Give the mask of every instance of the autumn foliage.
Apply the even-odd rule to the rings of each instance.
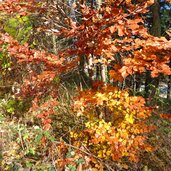
[[[121,91],[109,85],[107,86],[103,86],[95,90],[89,90],[85,91],[80,94],[80,98],[75,103],[75,109],[78,115],[85,115],[88,120],[85,124],[85,130],[82,132],[71,132],[71,136],[75,140],[80,141],[94,153],[101,158],[107,159],[111,157],[115,162],[125,156],[129,158],[130,160],[135,162],[138,161],[138,153],[143,150],[150,151],[153,149],[151,146],[145,143],[146,137],[142,134],[150,132],[154,127],[146,124],[146,120],[151,114],[152,109],[145,107],[145,101],[142,97],[138,97],[130,96],[127,90]]]
[[[77,22],[68,16],[64,22],[67,27],[61,27],[57,33],[52,30],[51,34],[57,36],[73,40],[72,46],[60,51],[56,54],[44,50],[34,49],[27,43],[22,44],[6,33],[2,32],[0,35],[0,39],[1,52],[7,52],[10,59],[15,59],[19,65],[23,66],[28,71],[20,83],[20,91],[15,96],[20,99],[25,99],[30,98],[32,104],[29,111],[30,114],[34,113],[41,122],[41,125],[44,130],[51,130],[53,121],[51,116],[55,113],[54,108],[58,103],[56,100],[58,96],[58,88],[60,84],[59,76],[64,73],[68,72],[80,67],[80,62],[84,57],[88,66],[91,83],[90,89],[79,91],[79,96],[75,98],[75,104],[72,106],[75,116],[84,120],[83,126],[80,128],[72,129],[70,133],[70,137],[72,145],[77,148],[79,155],[85,157],[84,153],[78,150],[80,148],[88,149],[89,154],[103,160],[111,160],[120,162],[126,158],[132,162],[139,162],[139,154],[145,151],[150,152],[155,149],[147,142],[148,138],[148,133],[156,128],[147,122],[153,111],[153,107],[147,107],[143,97],[130,95],[129,89],[122,89],[118,86],[118,82],[122,83],[128,76],[138,73],[141,74],[151,70],[151,77],[158,77],[161,73],[165,75],[171,75],[171,69],[169,65],[171,57],[171,42],[163,38],[158,38],[150,35],[145,25],[145,15],[149,6],[153,5],[153,1],[137,1],[135,4],[128,0],[123,1],[119,0],[105,0],[99,9],[89,7],[84,4],[78,3],[73,8],[77,8],[81,14],[81,21]],[[0,12],[7,15],[13,15],[17,14],[21,16],[34,14],[47,13],[53,18],[56,14],[51,7],[47,8],[47,1],[22,1],[18,0],[10,1],[7,0],[0,3]],[[99,65],[101,68],[106,67],[106,71],[108,76],[108,82],[100,76],[100,80],[96,80],[91,76],[95,74],[95,66]],[[36,27],[38,32],[49,32],[51,25],[47,26]],[[58,148],[64,151],[69,147],[61,141]],[[66,163],[60,160],[57,163],[64,167]],[[46,139],[43,139],[43,145],[46,145]],[[35,69],[40,66],[41,69]]]

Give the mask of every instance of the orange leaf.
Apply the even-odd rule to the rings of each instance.
[[[110,32],[113,33],[116,31],[116,27],[114,26],[110,26],[112,27],[109,27]]]
[[[160,114],[160,117],[166,119],[170,120],[171,122],[171,114]]]
[[[123,36],[125,35],[124,30],[125,28],[121,26],[119,27],[118,28],[118,35],[122,37]]]
[[[127,71],[128,67],[127,66],[123,66],[119,71],[124,79],[126,77],[129,75]]]

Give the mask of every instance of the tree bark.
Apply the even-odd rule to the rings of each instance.
[[[155,0],[153,5],[151,9],[152,13],[152,19],[153,17],[152,21],[152,25],[151,34],[155,36],[160,37],[161,35],[161,26],[160,11],[160,5],[158,1],[159,0]]]
[[[153,5],[151,9],[152,15],[152,24],[151,33],[153,36],[160,37],[161,35],[161,28],[160,11],[160,5],[158,1],[156,0],[155,0]],[[146,98],[150,97],[154,97],[154,96],[156,93],[156,89],[157,89],[159,85],[160,77],[155,78],[151,78],[151,72],[149,71],[148,70],[146,74],[145,87],[145,96]],[[151,90],[150,90],[150,86],[153,89]],[[152,86],[149,85],[151,84]],[[151,94],[150,92],[151,91]]]
[[[169,75],[168,78],[168,84],[167,95],[167,99],[171,99],[171,75]],[[171,68],[171,59],[169,65]]]

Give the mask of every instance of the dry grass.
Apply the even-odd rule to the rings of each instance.
[[[152,153],[144,154],[142,157],[142,162],[137,164],[142,168],[135,171],[171,171],[171,122],[165,120],[158,117],[152,117],[150,122],[156,125],[158,129],[150,135],[150,141],[153,145],[157,147],[157,150]],[[82,122],[75,114],[72,108],[74,101],[74,97],[78,94],[78,89],[73,86],[67,85],[62,83],[59,89],[58,102],[59,100],[58,106],[56,106],[56,113],[52,116],[53,122],[53,135],[55,135],[55,139],[61,139],[61,138],[65,141],[69,143],[70,141],[69,136],[69,132],[76,127],[80,127]],[[21,140],[20,133],[17,128],[21,123],[28,130],[30,134],[35,132],[32,132],[34,124],[32,125],[24,125],[24,118],[22,118],[20,123],[14,118],[10,119],[5,118],[5,120],[0,123],[0,146],[1,154],[3,154],[0,159],[1,161],[6,162],[6,165],[16,162],[19,167],[26,161],[32,161],[34,160],[30,156],[24,155],[24,150],[21,141],[18,144],[17,139]],[[22,143],[28,143],[27,146],[32,146],[34,141],[27,139]],[[164,109],[168,110],[168,103],[166,107],[162,106],[161,110],[165,113]],[[39,162],[40,166],[42,161],[35,161],[33,162]],[[14,171],[10,168],[8,171]],[[131,169],[130,171],[136,170],[135,169]],[[49,162],[51,160],[45,159]],[[0,170],[3,171],[1,167]],[[43,152],[41,155],[43,156]],[[26,165],[22,166],[23,167]]]
[[[146,154],[143,157],[143,164],[147,166],[153,171],[171,171],[171,122],[167,120],[162,119],[158,117],[154,117],[153,119],[152,117],[152,123],[156,125],[157,127],[156,131],[152,133],[151,137],[150,138],[151,143],[156,147],[156,150],[154,152]]]

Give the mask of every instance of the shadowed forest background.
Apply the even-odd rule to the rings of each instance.
[[[0,164],[0,170],[5,171],[80,171],[84,170],[91,171],[97,170],[120,171],[171,171],[171,62],[171,0],[165,0],[71,0],[48,0],[44,1],[28,0],[0,0],[0,7]]]

